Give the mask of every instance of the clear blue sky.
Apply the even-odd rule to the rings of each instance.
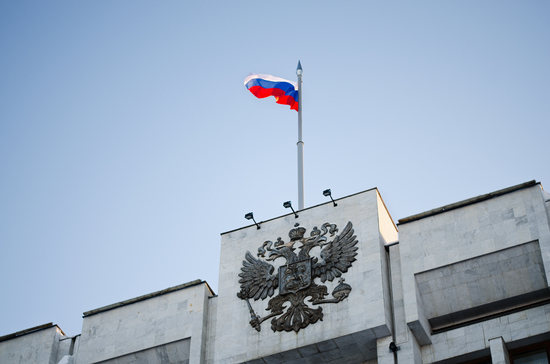
[[[297,61],[301,60],[304,71],[303,101],[306,207],[327,201],[321,191],[331,187],[335,199],[377,186],[394,220],[447,204],[534,179],[550,187],[549,147],[550,125],[550,3],[546,1],[493,1],[353,2],[303,1],[256,2],[124,1],[2,1],[0,9],[0,336],[52,321],[70,335],[81,333],[82,312],[200,278],[208,281],[217,293],[220,233],[249,225],[243,214],[253,211],[258,222],[288,213],[281,204],[290,199],[297,205],[296,170],[297,113],[268,99],[256,99],[242,84],[249,71],[294,80]]]

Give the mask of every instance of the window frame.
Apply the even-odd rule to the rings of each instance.
[[[513,356],[516,355],[529,352],[530,351],[534,351],[540,349],[546,349],[547,358],[548,358],[550,362],[550,341],[546,341],[544,342],[538,343],[508,351],[509,360],[511,364],[513,364],[514,363]]]
[[[490,355],[489,356],[485,356],[481,358],[476,359],[461,363],[462,364],[492,364],[492,359]]]

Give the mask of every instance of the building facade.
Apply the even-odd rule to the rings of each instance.
[[[252,364],[297,363],[439,364],[465,363],[548,363],[550,340],[550,292],[547,278],[550,273],[550,196],[538,182],[531,181],[405,218],[394,223],[377,189],[373,189],[266,221],[222,234],[218,295],[214,294],[206,282],[198,280],[83,313],[82,334],[69,338],[54,324],[43,325],[0,338],[0,363],[92,364],[171,363],[209,364],[248,363]]]

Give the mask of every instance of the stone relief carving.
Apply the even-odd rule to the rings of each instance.
[[[313,305],[329,303],[338,303],[348,297],[352,289],[341,277],[352,266],[358,249],[352,223],[348,222],[340,235],[335,235],[338,230],[336,224],[324,223],[319,230],[315,226],[308,237],[304,238],[306,229],[297,225],[289,233],[290,242],[285,242],[279,237],[276,242],[266,241],[258,248],[257,259],[247,250],[241,269],[239,284],[241,289],[237,296],[246,301],[251,315],[250,325],[259,332],[262,322],[270,318],[272,331],[298,331],[323,319],[322,307],[312,308],[305,303],[306,298],[311,297],[308,301]],[[253,311],[249,299],[263,300],[274,295],[278,287],[280,293],[268,301],[267,311],[272,312],[262,318]],[[339,278],[339,283],[332,292],[333,299],[324,299],[328,294],[326,285],[314,283],[317,277],[321,283]],[[275,267],[268,262],[279,258],[286,258],[286,264],[279,267],[278,272],[274,274]],[[315,247],[321,248],[320,257],[310,257],[310,251]],[[327,234],[335,239],[327,242]],[[299,248],[298,254],[294,253]],[[288,302],[289,306],[284,305]]]

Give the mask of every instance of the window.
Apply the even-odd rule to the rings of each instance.
[[[524,353],[516,354],[512,356],[513,360],[513,364],[549,364],[547,352],[547,348],[542,348],[537,350],[531,351]]]
[[[470,361],[468,361],[460,364],[492,364],[491,357],[489,356],[487,357],[485,357]]]
[[[509,352],[510,363],[517,364],[549,364],[550,350],[550,341],[546,341],[541,343],[513,350]]]

